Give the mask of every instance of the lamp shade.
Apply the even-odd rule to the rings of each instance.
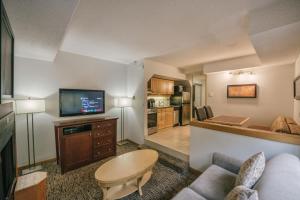
[[[16,100],[16,113],[18,114],[35,113],[41,112],[45,112],[45,100],[39,99],[40,100],[28,99],[26,100]]]
[[[114,105],[117,107],[131,107],[132,105],[132,98],[126,97],[116,97],[114,100]]]

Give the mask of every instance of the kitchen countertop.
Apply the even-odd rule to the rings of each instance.
[[[155,109],[169,108],[172,107],[179,107],[181,106],[168,105],[170,106],[165,106],[155,107]]]
[[[174,107],[172,106],[161,106],[157,107],[154,108],[158,109],[167,108]]]

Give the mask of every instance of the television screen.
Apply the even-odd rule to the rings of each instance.
[[[105,111],[105,92],[102,90],[90,90],[70,89],[60,89],[59,91],[60,105],[60,117],[67,116],[84,115],[91,114],[95,114],[104,113]]]

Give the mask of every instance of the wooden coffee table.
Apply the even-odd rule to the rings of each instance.
[[[103,200],[119,199],[132,193],[138,190],[140,195],[142,196],[142,187],[151,177],[153,168],[158,159],[158,153],[153,150],[148,149],[144,150],[139,150],[127,153],[116,157],[100,166],[95,173],[95,177],[103,191]]]

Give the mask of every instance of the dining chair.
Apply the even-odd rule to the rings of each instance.
[[[209,106],[204,106],[205,111],[208,119],[214,117],[213,111],[212,110],[210,106],[208,105]]]
[[[203,121],[207,119],[207,116],[204,108],[202,107],[199,108],[195,107],[194,106],[194,110],[196,114],[198,122],[199,121]]]

